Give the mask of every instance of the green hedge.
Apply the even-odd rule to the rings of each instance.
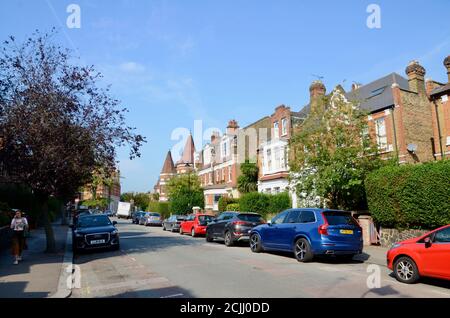
[[[256,192],[252,192],[243,195],[239,200],[239,207],[240,211],[247,212],[255,212],[267,217],[268,215],[275,214],[292,207],[291,201],[288,193],[286,192],[281,193],[274,195]]]
[[[226,211],[240,211],[240,207],[239,203],[230,203],[232,204],[228,204],[226,208]]]
[[[231,204],[236,204],[239,202],[238,199],[227,197],[221,197],[218,202],[218,208],[219,212],[223,212],[229,209],[226,207]]]
[[[151,201],[148,206],[147,208],[147,212],[156,212],[161,214],[163,218],[165,218],[170,217],[171,213],[172,213],[169,202],[161,202]]]
[[[432,229],[443,225],[450,224],[450,160],[422,164],[394,166],[387,166],[369,174],[365,183],[369,209],[376,222],[385,227],[406,228],[421,228]]]

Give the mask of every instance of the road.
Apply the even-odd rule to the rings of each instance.
[[[121,251],[90,252],[75,256],[74,263],[79,266],[81,277],[81,288],[74,289],[71,297],[110,297],[195,298],[199,297],[226,298],[332,297],[433,297],[450,297],[450,283],[441,281],[427,279],[415,285],[408,285],[400,283],[390,276],[390,272],[384,265],[374,268],[379,270],[380,283],[379,288],[369,288],[367,283],[370,273],[366,272],[372,264],[368,261],[355,261],[345,262],[328,259],[302,264],[298,262],[289,254],[262,253],[258,254],[252,253],[247,246],[227,247],[221,242],[207,243],[204,238],[194,238],[176,233],[165,232],[159,227],[147,227],[131,224],[131,221],[119,220],[118,227],[121,237]],[[378,280],[369,279],[372,283]]]

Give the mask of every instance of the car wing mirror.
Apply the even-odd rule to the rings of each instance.
[[[114,226],[117,225],[117,221],[113,221],[112,223]]]
[[[268,226],[272,226],[272,220],[268,220],[267,223]]]
[[[424,240],[425,246],[427,248],[431,247],[432,245],[432,241],[430,237],[426,237]]]

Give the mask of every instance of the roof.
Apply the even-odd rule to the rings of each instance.
[[[360,109],[367,111],[371,113],[387,108],[395,104],[391,87],[395,83],[399,85],[400,89],[409,90],[409,84],[407,79],[394,72],[388,75],[378,79],[368,84],[363,85],[356,89],[345,93],[345,97],[349,100],[360,103]],[[310,111],[310,103],[301,109],[298,116],[306,117]]]
[[[447,83],[446,85],[439,87],[435,88],[431,93],[430,95],[432,96],[439,95],[445,92],[450,91],[450,83]]]
[[[174,173],[176,172],[172,157],[171,152],[172,151],[168,151],[166,158],[164,162],[163,167],[161,171],[161,174],[169,174]]]
[[[180,159],[177,163],[177,164],[181,164],[186,163],[192,164],[194,163],[194,159],[195,147],[192,135],[190,134],[187,139],[186,142],[183,152],[183,153]]]

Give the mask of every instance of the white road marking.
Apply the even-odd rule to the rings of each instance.
[[[171,298],[184,296],[184,294],[180,293],[179,294],[175,294],[166,296],[159,297],[162,298]]]

